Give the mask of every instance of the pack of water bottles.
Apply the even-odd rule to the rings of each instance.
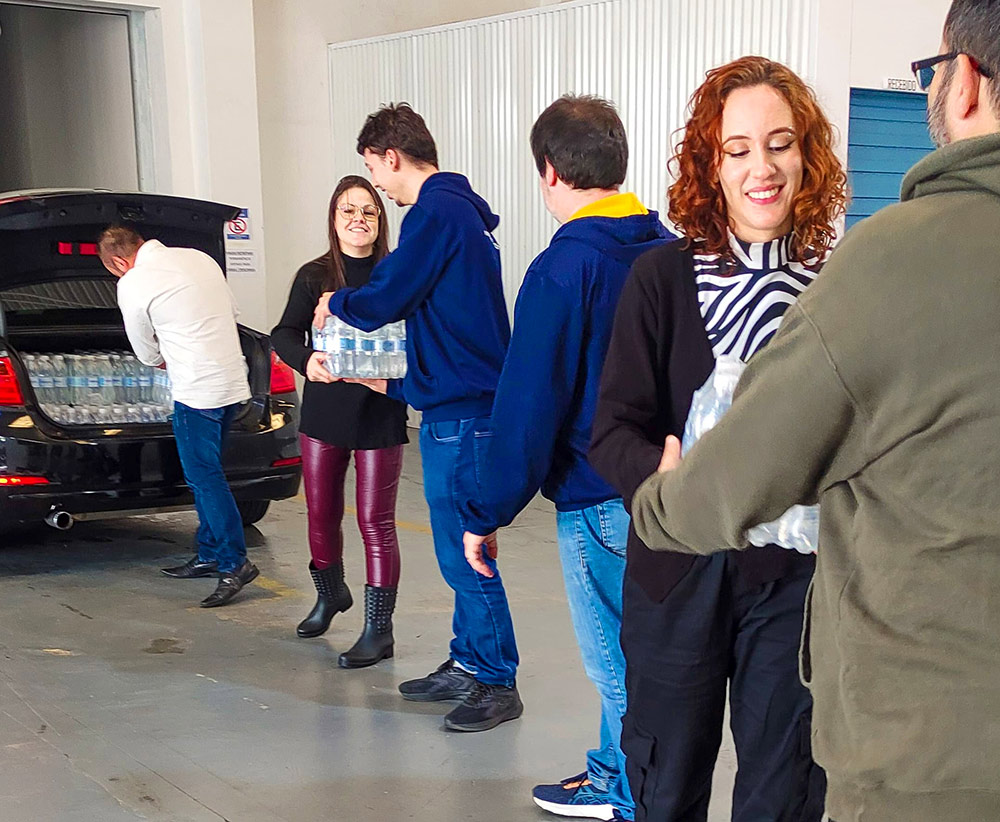
[[[404,320],[390,324],[371,332],[362,331],[351,326],[335,316],[330,316],[322,329],[313,328],[313,349],[326,352],[326,368],[334,376],[345,378],[374,379],[398,379],[404,377],[407,371],[406,348],[406,328]]]
[[[716,424],[731,406],[734,392],[745,365],[738,357],[724,356],[716,359],[716,367],[704,385],[695,393],[685,428],[682,445],[682,453],[686,454],[698,439]],[[776,521],[752,527],[747,533],[747,541],[756,546],[777,545],[806,554],[815,553],[818,545],[819,506],[795,505]]]
[[[121,423],[166,422],[172,409],[170,380],[165,370],[152,368],[142,363],[129,351],[81,351],[72,354],[22,353],[21,358],[38,402],[43,413],[57,423],[71,425]]]

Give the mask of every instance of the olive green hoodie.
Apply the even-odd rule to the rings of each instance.
[[[632,509],[637,534],[651,549],[706,554],[725,548],[746,549],[746,529],[777,517],[794,502],[821,502],[818,565],[809,600],[802,673],[814,696],[813,754],[829,775],[828,812],[836,822],[995,822],[1000,819],[1000,134],[964,141],[939,149],[913,168],[904,181],[901,201],[850,230],[816,281],[789,311],[771,344],[749,363],[731,411],[696,445],[678,470],[649,478],[635,496]]]

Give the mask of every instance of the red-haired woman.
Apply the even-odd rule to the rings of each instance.
[[[272,344],[279,357],[306,377],[300,427],[311,561],[309,567],[319,596],[311,612],[296,628],[300,638],[323,635],[335,614],[347,610],[354,602],[344,579],[342,526],[346,473],[353,454],[355,464],[357,517],[366,552],[365,627],[354,647],[339,656],[340,667],[355,668],[368,666],[393,655],[392,621],[400,569],[400,558],[395,522],[395,504],[406,439],[406,405],[362,386],[334,380],[322,364],[323,353],[312,351],[309,340],[314,308],[321,294],[346,285],[356,287],[366,284],[376,263],[388,254],[388,226],[381,198],[368,180],[353,175],[342,178],[333,192],[328,211],[329,249],[323,256],[302,266],[296,275],[284,314],[272,333]]]
[[[675,183],[670,189],[669,216],[686,238],[646,254],[636,262],[621,297],[603,377],[590,457],[596,468],[630,501],[638,485],[657,469],[667,434],[681,436],[694,391],[706,381],[718,356],[735,355],[746,361],[771,339],[786,310],[816,276],[835,239],[835,223],[845,205],[846,178],[833,150],[833,130],[809,88],[788,68],[760,57],[747,57],[711,71],[691,100],[691,116],[674,158]],[[706,819],[713,773],[721,739],[727,688],[738,761],[732,820],[820,820],[826,779],[810,755],[811,697],[799,680],[798,651],[806,592],[816,558],[774,546],[702,557],[649,551],[632,533],[628,548],[622,638],[627,664],[627,707],[622,740],[638,822],[689,822]]]

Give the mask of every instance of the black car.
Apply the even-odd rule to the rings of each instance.
[[[65,406],[68,418],[57,417],[40,399],[27,364],[37,361],[78,362],[89,351],[131,352],[116,298],[116,280],[101,266],[95,243],[101,229],[114,222],[135,226],[146,239],[160,239],[165,245],[193,247],[210,254],[225,270],[224,225],[239,213],[234,207],[177,197],[95,191],[0,193],[0,526],[43,521],[62,530],[77,520],[173,510],[193,506],[193,496],[184,481],[170,422],[130,413],[114,421],[72,416],[72,406]],[[240,325],[239,329],[252,395],[232,424],[224,455],[225,470],[245,524],[263,518],[270,501],[295,496],[302,476],[298,435],[299,408],[292,371],[273,354],[268,336]]]

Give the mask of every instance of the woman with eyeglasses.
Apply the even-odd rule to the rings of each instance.
[[[328,217],[329,251],[301,267],[295,277],[283,316],[272,332],[272,343],[277,355],[306,378],[301,411],[300,434],[311,559],[309,569],[318,593],[314,607],[296,629],[300,637],[317,637],[326,632],[334,615],[350,608],[354,601],[344,579],[342,522],[345,508],[345,477],[353,454],[355,466],[357,520],[366,551],[365,628],[353,647],[338,657],[341,668],[367,667],[393,655],[392,620],[401,565],[395,523],[396,499],[406,437],[406,405],[360,385],[335,380],[323,365],[324,354],[311,349],[310,338],[313,312],[321,294],[345,286],[358,287],[367,283],[375,264],[389,253],[387,221],[380,196],[367,179],[351,175],[340,180],[331,197]]]

